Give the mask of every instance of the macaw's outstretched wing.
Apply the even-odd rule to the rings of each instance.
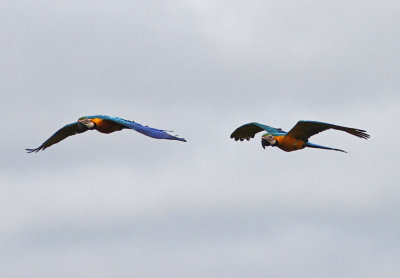
[[[275,128],[255,122],[253,122],[241,126],[234,131],[231,135],[230,138],[236,139],[234,140],[237,141],[239,140],[242,141],[245,140],[243,139],[250,140],[250,138],[254,138],[255,134],[261,131],[266,131],[272,135],[285,134],[286,132],[279,128]]]
[[[169,134],[167,130],[162,130],[145,126],[142,125],[133,121],[131,121],[116,117],[103,116],[103,119],[108,120],[110,120],[120,124],[127,128],[129,128],[134,130],[145,135],[153,138],[158,139],[176,140],[186,142],[185,138],[180,138],[176,136]],[[95,116],[98,118],[101,116]]]
[[[288,136],[292,136],[299,139],[306,141],[308,140],[308,138],[323,131],[330,129],[334,129],[343,131],[361,138],[368,139],[370,136],[363,130],[352,128],[335,125],[327,123],[320,122],[314,121],[299,121],[287,134]]]
[[[25,149],[28,153],[37,152],[41,150],[43,150],[49,147],[54,144],[55,144],[72,135],[86,131],[87,130],[80,130],[77,122],[74,123],[68,124],[63,127],[56,132],[41,145],[37,148],[33,149]]]
[[[129,121],[125,121],[123,125],[136,131],[150,137],[157,139],[177,140],[179,141],[186,142],[185,138],[180,138],[176,136],[169,134],[167,130],[162,130],[146,126],[144,126],[138,123]]]

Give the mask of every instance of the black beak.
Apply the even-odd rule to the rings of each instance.
[[[78,120],[78,127],[80,131],[80,132],[84,132],[88,130],[88,127],[80,122]]]
[[[266,146],[270,146],[271,145],[266,139],[262,138],[261,143],[263,148],[265,149]]]

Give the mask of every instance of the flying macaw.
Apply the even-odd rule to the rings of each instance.
[[[106,133],[107,134],[124,129],[132,129],[147,136],[158,139],[176,140],[186,142],[185,138],[179,138],[166,133],[169,131],[157,129],[142,125],[133,121],[126,120],[121,118],[101,115],[94,116],[86,116],[79,118],[77,122],[67,124],[56,132],[41,145],[37,148],[33,149],[26,149],[27,153],[37,152],[45,149],[57,143],[70,136],[90,130],[96,130],[102,133]]]
[[[334,129],[343,131],[361,138],[368,139],[370,136],[363,130],[314,121],[299,121],[288,133],[279,128],[275,128],[255,122],[246,124],[238,128],[232,133],[230,137],[235,139],[235,141],[251,140],[249,138],[254,138],[255,134],[261,131],[268,131],[262,137],[261,143],[263,148],[267,146],[277,147],[284,151],[289,152],[302,149],[306,147],[315,148],[345,152],[344,150],[322,146],[311,143],[307,140],[312,136],[328,129]]]

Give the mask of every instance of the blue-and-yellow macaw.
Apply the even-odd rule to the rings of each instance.
[[[263,135],[261,143],[263,148],[267,146],[275,146],[287,152],[299,150],[305,148],[305,147],[316,148],[346,152],[346,151],[339,149],[322,146],[311,143],[307,140],[312,136],[320,132],[330,129],[334,129],[343,131],[361,138],[368,139],[370,136],[363,130],[314,121],[299,121],[288,133],[279,128],[275,128],[255,122],[246,124],[238,128],[232,133],[230,137],[241,141],[245,140],[250,140],[250,138],[254,138],[255,134],[261,131],[267,131],[267,133]]]
[[[106,133],[107,134],[124,129],[132,129],[147,136],[158,139],[176,140],[186,142],[185,138],[179,138],[166,133],[169,131],[157,129],[142,125],[133,121],[126,120],[121,118],[101,115],[97,115],[95,116],[86,116],[79,118],[77,122],[67,124],[56,132],[41,145],[37,148],[33,149],[26,149],[27,153],[37,152],[45,149],[55,144],[72,135],[82,133],[88,130],[96,130],[102,133]]]

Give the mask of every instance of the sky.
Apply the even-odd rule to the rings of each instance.
[[[398,174],[399,138],[400,68],[400,5],[398,1],[190,1],[101,1],[86,0],[74,1],[4,1],[0,2],[0,107],[3,117],[0,141],[0,277],[266,277],[387,278],[400,276],[400,179]],[[349,153],[312,149],[288,153],[275,148],[262,149],[260,134],[248,142],[236,142],[228,137],[240,125],[254,121],[288,130],[300,120],[314,120],[363,129],[372,136],[367,141],[340,131],[327,131],[310,138],[313,143],[343,149]],[[156,128],[173,130],[188,142],[156,140],[128,130],[106,135],[93,131],[68,138],[42,152],[27,154],[24,149],[37,147],[58,129],[82,116],[98,114],[116,116]]]

